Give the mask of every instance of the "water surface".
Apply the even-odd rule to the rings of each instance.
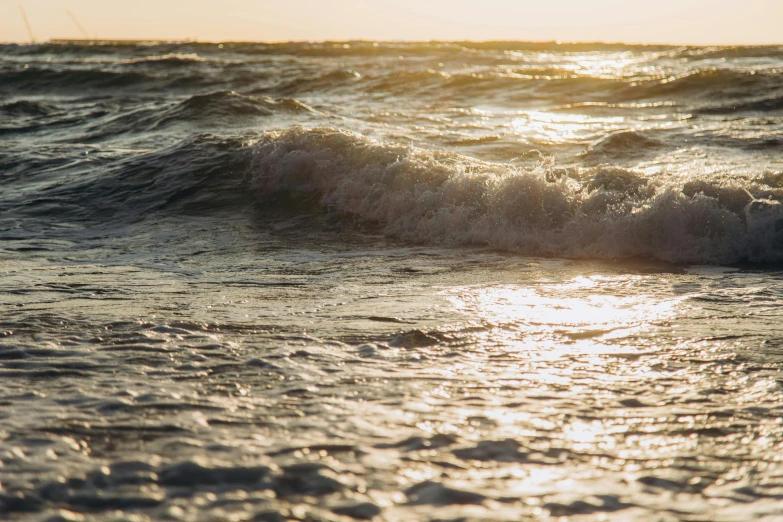
[[[588,44],[343,42],[319,44],[0,45],[0,515],[10,520],[498,520],[735,521],[783,519],[783,336],[780,331],[783,251],[783,50],[778,47],[679,47]]]

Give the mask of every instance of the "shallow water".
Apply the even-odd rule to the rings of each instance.
[[[780,330],[783,250],[781,149],[781,48],[690,48],[524,44],[339,44],[0,46],[0,376],[0,515],[11,520],[549,520],[734,521],[783,519],[783,336]]]

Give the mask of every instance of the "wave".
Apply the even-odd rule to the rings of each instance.
[[[87,42],[54,42],[31,45],[0,45],[0,52],[13,55],[25,54],[33,55],[84,54],[110,54],[133,51],[139,48],[146,50],[146,54],[186,54],[220,50],[227,52],[250,55],[265,54],[285,54],[305,56],[397,55],[401,53],[412,55],[450,54],[480,51],[493,52],[578,52],[601,51],[607,52],[648,51],[669,51],[681,48],[668,45],[643,45],[595,42],[591,43],[546,41],[540,42],[510,41],[440,41],[394,42],[354,40],[350,41],[336,41],[314,42],[307,41],[271,43],[257,42],[224,42],[220,44],[207,42]]]
[[[161,67],[157,69],[142,71],[109,69],[106,64],[93,64],[91,68],[85,68],[83,64],[76,68],[66,68],[46,66],[39,67],[0,69],[0,93],[52,93],[58,95],[65,93],[70,94],[104,94],[104,91],[115,91],[135,94],[158,91],[172,92],[178,90],[189,92],[210,86],[227,85],[241,86],[250,84],[257,80],[259,75],[248,71],[220,74],[213,72],[200,72],[181,67]]]
[[[266,97],[259,98],[240,94],[236,92],[223,90],[201,95],[196,95],[187,99],[179,105],[179,110],[187,115],[197,117],[213,114],[235,116],[244,114],[261,115],[272,115],[275,111],[292,112],[313,112],[312,108],[297,100],[290,98],[281,98],[277,99]]]
[[[144,219],[157,212],[166,212],[179,215],[210,214],[243,206],[247,200],[244,179],[248,167],[245,140],[238,138],[221,138],[211,135],[198,135],[167,148],[117,161],[99,169],[83,163],[74,166],[68,179],[57,178],[50,180],[45,177],[37,184],[27,185],[0,199],[0,211],[8,216],[25,216],[35,218],[23,233],[33,235],[36,229],[52,233],[50,229],[64,223],[79,224],[74,230],[89,226],[97,235],[104,229],[113,231]]]
[[[768,59],[771,58],[783,58],[783,46],[777,45],[762,45],[758,46],[703,46],[688,47],[680,49],[676,52],[674,57],[687,59],[691,61],[704,60],[710,60],[754,58]]]
[[[162,113],[156,113],[153,128],[158,128],[176,123],[191,123],[203,121],[214,124],[222,122],[229,123],[236,123],[237,119],[253,118],[283,113],[315,112],[309,106],[292,98],[283,98],[257,97],[245,95],[232,91],[223,90],[205,94],[191,96]]]
[[[155,79],[143,73],[129,72],[119,72],[103,70],[89,69],[74,70],[42,69],[31,68],[27,69],[4,71],[0,71],[0,92],[12,89],[25,92],[58,91],[72,91],[78,89],[117,88],[131,88],[153,83]]]
[[[272,93],[282,96],[291,96],[304,93],[319,92],[334,90],[347,86],[354,88],[357,81],[362,75],[352,70],[330,70],[328,71],[315,73],[289,80],[285,80],[274,86],[255,90],[253,93]]]
[[[54,105],[40,102],[25,100],[18,100],[18,101],[0,104],[0,114],[11,117],[24,118],[34,118],[48,116],[52,114],[62,112],[63,109]]]
[[[549,41],[537,42],[515,41],[437,41],[405,42],[349,41],[257,43],[247,42],[200,43],[196,42],[75,42],[62,41],[30,45],[0,44],[0,54],[7,56],[51,57],[72,56],[76,57],[102,55],[112,58],[131,55],[131,62],[151,64],[162,56],[171,65],[186,65],[203,60],[206,55],[214,57],[228,54],[245,57],[275,55],[287,55],[297,57],[395,57],[399,56],[452,58],[470,61],[474,55],[484,60],[509,54],[519,56],[543,53],[555,55],[581,53],[633,53],[694,63],[727,60],[758,59],[783,59],[783,46],[694,46],[648,45],[598,42],[569,42]]]
[[[232,139],[201,135],[156,152],[120,161],[102,171],[46,188],[36,184],[35,193],[22,193],[15,200],[4,199],[2,206],[7,215],[26,214],[48,224],[48,217],[57,216],[57,222],[77,221],[100,229],[140,221],[161,212],[181,216],[276,212],[298,215],[313,212],[313,206],[344,221],[375,227],[391,237],[422,244],[456,246],[481,246],[533,255],[572,258],[643,258],[685,263],[783,262],[783,184],[773,172],[735,187],[696,177],[684,184],[667,183],[618,166],[560,168],[547,164],[530,171],[508,163],[487,163],[448,151],[423,149],[373,140],[364,136],[330,128],[295,128]]]
[[[719,100],[724,103],[728,99],[745,99],[749,96],[757,96],[761,97],[780,92],[779,70],[763,71],[750,71],[730,69],[706,69],[691,71],[674,77],[668,76],[640,77],[633,76],[610,78],[595,76],[562,73],[558,76],[540,76],[524,77],[517,80],[517,85],[524,86],[525,82],[542,87],[544,96],[554,96],[566,100],[571,99],[581,102],[603,96],[610,96],[615,105],[618,101],[628,102],[636,100],[665,100],[681,98],[698,103],[704,103],[704,100]]]
[[[733,64],[711,67],[706,63],[672,67],[670,57],[661,62],[646,47],[628,48],[652,66],[646,69],[632,68],[620,73],[592,72],[572,67],[575,59],[564,46],[559,57],[549,52],[543,57],[516,59],[508,54],[524,49],[543,49],[547,45],[506,42],[438,42],[411,44],[347,42],[343,43],[227,44],[223,47],[195,44],[117,47],[117,55],[103,55],[104,46],[75,46],[79,51],[73,57],[61,56],[50,64],[51,56],[18,57],[0,62],[0,93],[80,93],[104,90],[139,93],[184,92],[224,89],[281,97],[296,97],[305,94],[339,92],[353,95],[359,92],[377,95],[426,96],[447,99],[494,96],[511,102],[552,101],[559,105],[592,102],[670,101],[694,103],[694,107],[720,112],[736,105],[755,103],[740,110],[777,111],[780,97],[780,65],[747,69]],[[302,49],[346,53],[355,47],[374,53],[387,53],[389,57],[370,63],[366,60],[320,60],[317,68],[312,60],[296,56]],[[391,58],[409,51],[422,52],[420,58],[400,61]],[[255,59],[235,54],[268,52],[276,59]],[[584,45],[593,52],[613,53],[612,47]],[[84,56],[83,49],[93,49],[96,55]],[[483,51],[507,49],[489,56]]]
[[[0,44],[0,53],[11,56],[103,55],[134,54],[141,60],[156,56],[184,57],[191,56],[202,56],[206,53],[229,53],[237,55],[284,55],[316,57],[364,56],[433,55],[465,55],[478,52],[487,53],[587,53],[594,52],[617,53],[657,53],[662,56],[692,61],[753,58],[783,58],[783,45],[747,46],[688,46],[631,44],[599,42],[523,41],[431,41],[409,42],[355,40],[315,42],[308,41],[271,43],[257,42],[224,42],[219,44],[210,42],[116,42],[112,41],[94,42],[50,42],[30,45],[10,44]]]
[[[123,54],[130,54],[142,58],[152,55],[165,55],[188,54],[215,47],[214,43],[210,44],[187,42],[101,41],[80,42],[76,41],[52,41],[34,44],[0,44],[0,54],[11,56],[90,56],[103,55],[111,57]]]
[[[139,135],[148,132],[167,131],[177,127],[190,135],[197,129],[212,130],[218,127],[231,128],[252,126],[261,119],[275,116],[293,118],[301,115],[322,113],[293,98],[256,97],[225,90],[190,96],[180,101],[163,103],[142,103],[125,110],[115,105],[101,102],[69,111],[57,106],[25,100],[0,105],[0,114],[20,119],[12,125],[0,125],[0,136],[19,136],[35,133],[62,136],[85,143],[94,143],[123,136]]]
[[[678,77],[659,79],[641,84],[654,94],[665,94],[672,95],[684,93],[697,95],[702,98],[713,97],[724,99],[728,96],[745,97],[749,95],[780,90],[780,74],[779,70],[763,71],[751,71],[731,69],[707,69],[692,72]]]
[[[173,126],[184,125],[192,132],[194,126],[208,127],[225,126],[234,126],[251,123],[262,117],[287,114],[292,115],[318,112],[294,98],[255,97],[231,91],[222,90],[204,94],[194,95],[163,108],[144,108],[123,113],[110,119],[99,119],[84,128],[83,141],[95,142],[123,135],[168,129]]]
[[[702,108],[696,111],[698,114],[719,115],[747,112],[756,112],[767,113],[783,111],[783,96],[776,96],[774,97],[759,99],[751,101],[738,102],[728,105],[715,106]]]
[[[747,197],[742,209],[726,206],[720,196],[704,190],[689,193],[681,186],[649,182],[643,176],[618,167],[571,170],[543,168],[531,172],[503,164],[484,163],[454,154],[381,143],[361,136],[332,129],[294,129],[265,135],[252,149],[250,182],[260,201],[283,195],[317,199],[322,207],[346,217],[377,224],[389,235],[416,242],[455,245],[478,245],[536,255],[578,258],[622,258],[639,257],[686,263],[783,262],[783,206],[776,199]],[[738,198],[746,191],[743,187],[726,188]]]
[[[186,54],[180,53],[168,53],[163,55],[151,55],[140,58],[134,58],[121,63],[123,64],[134,65],[151,66],[163,68],[178,67],[184,67],[211,61],[202,57],[195,53],[190,53]]]
[[[624,160],[638,161],[658,154],[666,146],[662,141],[646,136],[643,132],[625,131],[611,134],[592,145],[581,155],[586,162],[602,162]]]
[[[724,69],[691,70],[678,76],[659,75],[653,76],[624,76],[610,77],[580,73],[552,66],[494,69],[483,68],[475,71],[457,72],[436,68],[418,67],[392,67],[384,71],[374,71],[363,74],[349,69],[329,69],[283,81],[251,92],[282,96],[291,96],[334,91],[407,96],[423,94],[432,98],[453,100],[457,97],[474,101],[474,98],[492,96],[507,100],[528,103],[532,100],[555,101],[560,104],[595,103],[599,101],[610,102],[617,106],[627,106],[629,102],[640,101],[680,100],[700,106],[724,105],[727,101],[736,99],[740,104],[749,97],[770,98],[780,94],[779,71],[751,71]],[[770,99],[766,110],[773,110],[778,105],[776,99]]]

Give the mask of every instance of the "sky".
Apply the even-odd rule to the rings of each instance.
[[[0,0],[0,41],[29,41],[19,8],[20,4],[24,7],[36,38],[41,41],[53,38],[78,38],[81,32],[67,14],[70,10],[92,38],[145,39],[219,41],[364,40],[471,40],[586,41],[689,44],[783,44],[783,0],[373,0]]]

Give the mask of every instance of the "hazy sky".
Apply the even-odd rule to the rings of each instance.
[[[80,37],[79,31],[65,12],[71,9],[91,36],[103,38],[125,38],[269,41],[343,39],[408,39],[539,40],[730,44],[751,43],[783,43],[783,0],[288,0],[0,0],[0,41],[28,41],[18,6],[21,2],[27,13],[37,39]]]

